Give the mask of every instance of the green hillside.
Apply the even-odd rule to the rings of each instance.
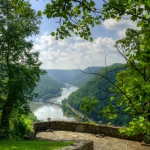
[[[76,76],[81,73],[79,69],[64,70],[54,69],[47,69],[49,70],[45,70],[47,71],[49,76],[54,79],[60,82],[65,83],[69,83],[70,79],[71,80]]]
[[[65,104],[67,103],[69,104],[77,110],[81,112],[83,112],[80,110],[80,106],[82,102],[82,98],[89,98],[93,97],[97,99],[99,101],[96,106],[97,110],[100,110],[104,108],[104,106],[105,106],[110,103],[110,97],[112,93],[109,90],[112,85],[107,79],[103,78],[99,75],[97,75],[88,82],[88,83],[84,85],[75,92],[72,93],[68,98],[68,99],[63,100],[63,107],[64,111],[66,109]],[[107,69],[107,76],[111,81],[111,82],[115,83],[116,80],[115,79],[117,73],[123,69],[117,69],[125,67],[121,64],[115,64],[110,66],[109,66],[106,68],[108,69],[104,68],[98,73],[106,76],[106,71]],[[125,116],[119,116],[119,117],[111,123],[116,124],[117,124],[121,125],[128,121],[129,118]],[[101,120],[100,114],[96,113],[95,111],[91,111],[90,113],[90,117],[95,121],[97,122],[97,121]],[[108,123],[109,121],[108,119],[103,117],[103,122]]]
[[[53,97],[56,97],[61,95],[61,88],[63,85],[63,84],[53,79],[47,75],[42,75],[40,80],[41,81],[37,83],[37,87],[35,88],[35,92],[39,94],[37,95],[39,95],[37,99],[36,97],[33,101],[37,101],[42,100],[44,101]]]
[[[87,74],[91,72],[94,73],[96,73],[100,71],[103,67],[89,67],[87,68],[84,70],[83,69],[83,73],[81,70],[80,74],[73,78],[69,83],[78,87],[80,87],[85,84],[96,75],[91,74]]]

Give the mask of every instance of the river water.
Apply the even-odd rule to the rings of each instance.
[[[76,119],[75,117],[71,116],[67,116],[63,111],[61,107],[56,106],[48,104],[46,104],[42,102],[31,102],[30,105],[31,110],[37,118],[39,120],[47,120],[47,118],[51,118],[53,120],[62,120],[75,121]],[[47,102],[50,101],[55,101],[61,103],[61,101],[65,98],[67,98],[70,94],[78,89],[77,87],[71,86],[67,86],[64,88],[62,88],[62,95],[56,98],[54,98],[47,100]]]

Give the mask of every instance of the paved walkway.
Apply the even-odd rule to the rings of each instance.
[[[102,137],[104,138],[97,137],[93,134],[86,133],[82,133],[66,131],[55,131],[53,132],[41,132],[37,134],[37,137],[46,138],[52,140],[90,140],[94,142],[94,150],[150,150],[150,147],[145,146],[141,146],[141,144],[140,142],[125,140],[116,138],[108,137]]]

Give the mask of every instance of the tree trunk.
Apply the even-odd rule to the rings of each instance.
[[[3,130],[1,137],[2,138],[9,138],[9,133],[10,127],[9,122],[10,118],[13,108],[13,106],[10,100],[7,100],[7,101],[3,108],[1,119],[1,126]]]
[[[148,122],[150,122],[150,115],[147,116]],[[149,108],[148,113],[150,113],[150,109]]]

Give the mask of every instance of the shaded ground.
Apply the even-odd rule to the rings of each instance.
[[[86,133],[82,133],[67,131],[55,131],[53,132],[41,132],[37,134],[37,137],[45,138],[53,140],[90,140],[94,142],[94,150],[150,150],[150,147],[145,146],[141,146],[141,144],[140,142],[125,140],[116,138],[108,137],[102,137],[104,138],[97,137],[93,134]]]

